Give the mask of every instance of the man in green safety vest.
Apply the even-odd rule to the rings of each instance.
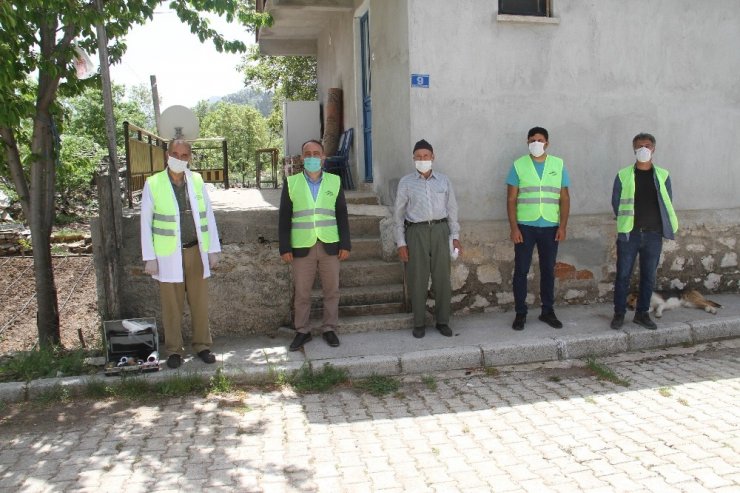
[[[655,150],[656,137],[647,133],[640,133],[633,138],[633,148],[636,159],[635,163],[620,170],[614,181],[612,199],[612,207],[617,219],[617,270],[614,288],[614,315],[610,325],[612,329],[618,330],[623,326],[626,309],[626,300],[634,264],[639,254],[640,260],[639,292],[633,322],[647,329],[654,330],[658,327],[649,316],[650,302],[655,284],[657,269],[662,249],[662,238],[673,240],[678,228],[678,220],[672,204],[672,189],[668,170],[654,165],[652,161]]]
[[[186,296],[190,307],[192,326],[192,348],[199,358],[206,363],[215,363],[216,357],[210,350],[212,343],[208,318],[208,290],[207,279],[210,275],[210,269],[215,268],[221,251],[215,219],[205,185],[201,175],[188,169],[188,164],[191,160],[191,144],[183,140],[171,140],[168,145],[167,168],[147,178],[142,194],[141,213],[141,247],[146,272],[159,282],[168,368],[178,368],[182,363],[183,346],[182,327],[182,316]]]
[[[323,297],[323,317],[321,327],[322,336],[329,346],[336,347],[340,345],[336,330],[338,326],[340,262],[349,258],[351,247],[347,207],[339,176],[323,172],[324,150],[320,141],[310,140],[302,145],[303,172],[288,177],[283,186],[279,214],[279,247],[282,260],[292,265],[294,285],[294,326],[297,333],[289,347],[290,351],[297,351],[312,339],[309,321],[311,308],[311,293],[317,269],[320,275]]]
[[[554,313],[554,271],[559,243],[565,240],[570,207],[569,178],[562,159],[545,153],[550,143],[548,131],[541,127],[534,127],[528,131],[527,140],[529,154],[519,158],[514,162],[507,179],[507,211],[511,231],[510,236],[515,248],[515,264],[513,282],[516,315],[512,326],[513,330],[524,330],[528,310],[526,301],[527,291],[527,278],[535,245],[537,247],[539,259],[541,312],[539,319],[555,329],[562,328],[562,324]]]

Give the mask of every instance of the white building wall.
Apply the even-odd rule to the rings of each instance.
[[[505,219],[505,179],[514,158],[526,153],[526,132],[531,126],[545,126],[550,132],[550,153],[564,158],[571,175],[572,214],[608,213],[612,183],[618,169],[634,161],[630,139],[640,131],[652,132],[658,140],[654,163],[671,169],[677,209],[740,208],[740,169],[733,158],[740,154],[740,15],[736,0],[697,2],[690,0],[601,0],[592,3],[579,0],[552,0],[557,24],[498,22],[496,0],[407,0],[395,2],[374,1],[371,15],[384,19],[382,36],[375,21],[376,53],[383,44],[383,57],[374,64],[374,93],[385,92],[374,115],[377,132],[375,165],[378,191],[395,187],[391,179],[410,170],[411,145],[421,137],[435,145],[436,168],[450,175],[458,191],[463,220]],[[425,73],[431,76],[430,89],[410,89],[409,73]],[[402,53],[405,34],[400,21],[408,3],[409,54]],[[409,93],[410,118],[405,122],[406,97]]]
[[[408,4],[407,0],[370,0],[370,33],[372,86],[371,95],[372,99],[373,187],[383,203],[393,203],[398,181],[403,174],[411,171],[410,127],[408,123],[410,118],[409,57],[409,21],[407,8]],[[359,115],[360,128],[362,115]],[[360,130],[358,138],[362,138]]]
[[[355,101],[356,97],[355,91],[356,85],[354,63],[354,44],[353,11],[347,11],[342,13],[332,13],[329,17],[326,27],[317,41],[317,67],[319,100],[324,110],[330,88],[341,88],[343,92],[343,130],[356,126],[357,117]],[[353,144],[350,160],[352,167],[356,162],[356,152],[357,146]],[[357,133],[355,129],[355,140]]]

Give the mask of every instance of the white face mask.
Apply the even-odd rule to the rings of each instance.
[[[416,168],[418,172],[422,173],[422,174],[427,172],[432,169],[432,161],[430,160],[423,161],[419,160],[415,160],[414,163]]]
[[[528,147],[531,155],[535,157],[539,157],[543,155],[544,151],[545,143],[535,141],[528,144]]]
[[[168,168],[175,173],[180,173],[184,172],[187,168],[188,162],[186,161],[180,160],[171,156],[168,156]]]
[[[650,161],[652,156],[652,152],[649,148],[645,147],[642,147],[636,150],[635,151],[635,155],[638,162],[648,162]]]

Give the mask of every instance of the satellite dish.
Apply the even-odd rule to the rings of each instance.
[[[160,130],[161,136],[170,139],[196,140],[199,136],[199,122],[197,117],[189,108],[179,105],[169,106],[161,115],[160,120]]]

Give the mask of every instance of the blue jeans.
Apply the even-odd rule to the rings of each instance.
[[[527,314],[526,296],[527,292],[527,277],[531,264],[534,249],[537,245],[540,273],[540,295],[542,306],[542,314],[547,313],[553,310],[554,300],[554,270],[558,247],[558,242],[554,240],[558,227],[537,227],[518,224],[524,242],[515,244],[515,267],[513,281],[513,287],[515,302],[515,310],[517,314]]]
[[[614,289],[614,314],[624,314],[626,310],[626,301],[631,277],[635,261],[639,253],[640,260],[639,264],[640,268],[639,293],[636,308],[636,312],[647,312],[650,307],[650,302],[655,284],[657,267],[662,249],[662,234],[657,232],[644,232],[634,231],[629,234],[629,239],[625,241],[617,240],[617,271]]]

